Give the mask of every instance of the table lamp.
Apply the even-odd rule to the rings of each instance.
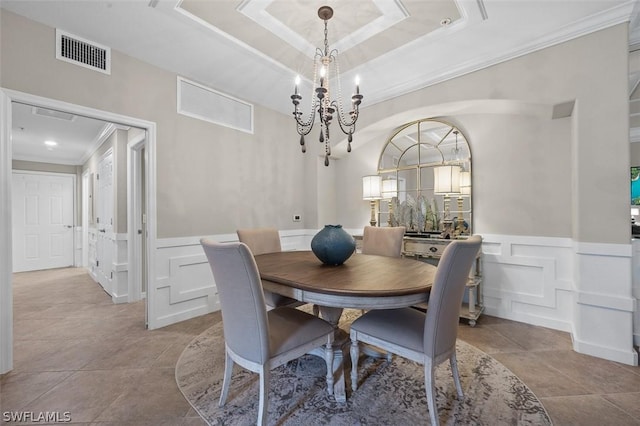
[[[375,216],[376,204],[378,200],[382,199],[381,188],[381,177],[378,175],[369,175],[367,176],[363,176],[362,180],[363,184],[363,194],[362,196],[363,200],[370,201],[371,211],[371,217],[370,222],[371,226],[376,226],[377,221]]]
[[[434,168],[434,194],[438,194],[443,195],[444,212],[442,221],[443,225],[443,237],[447,237],[452,230],[451,229],[452,222],[450,218],[450,196],[453,194],[460,194],[460,167],[457,165],[439,166]]]
[[[382,199],[388,200],[388,221],[387,219],[388,226],[392,226],[392,199],[397,196],[397,179],[386,179],[382,181]]]

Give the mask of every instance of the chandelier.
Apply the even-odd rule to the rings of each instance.
[[[318,9],[318,15],[324,22],[324,50],[317,48],[314,58],[313,89],[311,93],[311,106],[309,115],[306,119],[302,119],[302,112],[298,109],[302,97],[297,89],[300,83],[300,76],[296,77],[295,91],[291,97],[294,108],[293,114],[296,121],[296,128],[299,135],[302,152],[306,152],[305,135],[309,134],[314,125],[317,111],[320,123],[320,129],[319,142],[325,144],[325,154],[324,165],[328,166],[331,153],[330,136],[330,125],[336,113],[340,129],[348,138],[347,152],[351,152],[351,144],[359,111],[359,106],[363,97],[359,92],[359,82],[356,76],[356,92],[351,97],[351,109],[347,114],[343,106],[337,53],[337,49],[329,50],[327,22],[333,15],[333,9],[328,6],[323,6]],[[337,98],[331,100],[330,81],[332,73],[337,83]]]

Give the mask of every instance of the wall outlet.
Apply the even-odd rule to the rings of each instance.
[[[296,222],[300,222],[301,220],[301,215],[297,214],[294,214],[293,217],[293,221]]]

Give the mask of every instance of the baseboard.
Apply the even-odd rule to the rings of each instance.
[[[625,364],[636,366],[638,365],[638,353],[632,347],[629,351],[618,350],[590,343],[578,341],[574,338],[573,343],[573,347],[576,352]]]

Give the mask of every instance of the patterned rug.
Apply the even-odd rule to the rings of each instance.
[[[349,375],[350,361],[347,348],[344,353],[347,385],[347,403],[338,403],[326,393],[325,364],[321,358],[307,355],[272,371],[268,407],[268,425],[407,425],[430,424],[425,392],[423,366],[396,356],[390,364],[384,359],[362,356],[360,361],[359,388],[351,395]],[[458,365],[465,394],[464,400],[458,400],[448,362],[441,364],[436,371],[437,406],[441,425],[551,425],[551,420],[542,404],[526,385],[501,364],[485,353],[458,339],[457,348]],[[176,381],[183,395],[209,425],[248,425],[256,423],[259,397],[258,375],[234,365],[233,377],[226,405],[220,409],[218,402],[223,379],[224,363],[224,348],[222,324],[218,323],[199,335],[186,347],[176,365]],[[346,330],[359,311],[345,310],[339,327]]]

